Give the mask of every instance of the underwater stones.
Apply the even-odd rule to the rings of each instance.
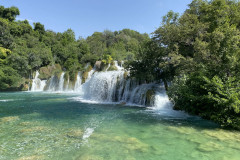
[[[19,131],[24,134],[33,133],[37,133],[35,132],[40,133],[45,132],[49,130],[49,128],[42,126],[36,126],[34,127],[22,129]]]
[[[217,143],[213,142],[210,141],[210,142],[203,143],[198,146],[197,149],[201,151],[206,152],[219,151],[224,149],[225,148],[221,145]]]
[[[18,125],[23,126],[30,126],[31,124],[31,122],[22,122]]]
[[[101,157],[96,155],[88,155],[86,154],[81,156],[77,158],[75,159],[77,160],[103,160],[105,159]]]
[[[32,117],[37,117],[41,116],[41,114],[37,112],[32,112],[34,113],[27,114],[27,116]]]
[[[125,137],[116,136],[113,138],[113,142],[114,141],[122,143],[123,146],[127,149],[131,151],[136,150],[140,151],[141,152],[147,152],[149,148],[150,147],[146,144],[137,139],[138,138],[132,137],[129,138]]]
[[[209,136],[212,137],[213,137],[221,141],[231,140],[232,141],[236,141],[240,142],[240,133],[238,132],[229,131],[225,130],[220,129],[216,130],[204,130],[203,132],[204,134]]]
[[[137,160],[133,157],[126,157],[125,160]]]
[[[32,155],[34,156],[25,156],[18,159],[19,160],[43,160],[44,158],[44,156]]]
[[[178,127],[172,126],[168,127],[169,130],[173,130],[179,133],[186,134],[191,134],[196,133],[196,129],[195,129],[191,127],[184,127],[176,126]]]
[[[193,143],[201,144],[203,141],[201,137],[198,136],[195,136],[195,135],[194,136],[190,136],[186,138],[189,142],[193,142]],[[193,135],[193,134],[192,134]]]
[[[4,123],[9,122],[13,122],[19,120],[19,117],[17,116],[8,116],[10,117],[6,117],[0,118],[0,122]]]
[[[70,138],[81,139],[84,133],[81,129],[73,129],[69,130],[66,134],[67,137]]]

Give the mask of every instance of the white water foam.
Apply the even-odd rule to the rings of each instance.
[[[172,104],[170,102],[163,86],[158,84],[153,83],[149,84],[143,84],[139,85],[137,81],[129,79],[124,78],[125,71],[123,67],[119,66],[117,61],[114,61],[114,65],[118,68],[118,71],[113,71],[97,72],[93,68],[88,74],[88,78],[83,85],[81,81],[82,77],[80,72],[78,72],[74,86],[70,85],[69,79],[65,83],[64,77],[65,73],[63,71],[59,78],[56,76],[52,76],[49,80],[47,87],[46,85],[46,81],[42,81],[38,78],[39,74],[38,70],[35,77],[33,81],[32,91],[43,91],[44,87],[46,91],[54,93],[75,93],[79,94],[79,97],[74,97],[73,100],[76,101],[80,101],[86,103],[116,104],[123,104],[137,106],[150,106],[154,109],[157,110],[165,108],[172,108]],[[147,99],[151,93],[155,93],[154,97],[150,99]]]
[[[36,74],[34,79],[33,80],[32,84],[31,91],[35,92],[38,91],[43,91],[45,86],[46,86],[46,80],[42,80],[38,78],[39,74],[38,70],[37,72],[36,70]]]
[[[86,141],[92,134],[94,132],[94,128],[87,128],[84,133],[82,139]]]
[[[2,99],[4,100],[0,100],[0,102],[4,102],[15,101],[12,99]]]

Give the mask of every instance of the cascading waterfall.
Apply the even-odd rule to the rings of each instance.
[[[118,65],[118,61],[114,61],[114,65],[116,66],[118,70],[124,70],[124,67],[123,69],[122,64],[123,63],[122,61],[120,66]]]
[[[139,85],[137,81],[125,78],[124,76],[126,74],[123,67],[118,65],[118,61],[113,61],[118,71],[114,71],[96,72],[94,68],[88,72],[88,76],[84,84],[82,84],[82,79],[81,72],[77,73],[76,81],[70,85],[70,81],[64,79],[65,73],[66,72],[62,72],[59,78],[55,75],[50,78],[46,85],[46,81],[42,81],[38,78],[39,74],[37,71],[34,79],[31,91],[44,91],[42,90],[53,92],[75,92],[82,96],[79,97],[80,100],[88,100],[101,103],[117,103],[150,106],[157,108],[172,106],[165,92],[163,85],[153,83],[149,84],[143,84]],[[121,61],[121,65],[124,63]]]
[[[81,78],[82,80],[81,76],[81,72],[78,72],[77,77],[74,88],[74,91],[79,92],[80,92],[82,87],[81,86],[82,81]]]
[[[31,92],[32,91],[43,91],[44,88],[46,84],[46,80],[42,80],[38,78],[39,74],[38,70],[37,72],[36,70],[36,74],[32,82]]]
[[[164,87],[158,84],[150,83],[152,84],[144,84],[138,85],[136,81],[132,80],[126,80],[124,77],[124,71],[110,71],[106,72],[98,72],[94,73],[90,80],[82,85],[83,99],[91,100],[97,102],[103,103],[108,102],[118,102],[130,104],[134,104],[148,106],[152,106],[159,107],[168,106],[170,103],[166,94]]]
[[[65,73],[63,72],[60,77],[59,83],[59,87],[58,91],[63,91],[64,85],[64,77]]]

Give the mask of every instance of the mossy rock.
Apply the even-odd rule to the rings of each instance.
[[[217,143],[213,142],[210,141],[210,142],[203,143],[199,145],[197,149],[203,152],[207,152],[220,151],[224,149],[225,148],[221,145]]]
[[[127,79],[129,76],[129,72],[125,71],[124,74],[124,79]]]
[[[108,71],[117,71],[118,69],[115,65],[111,65],[108,69]]]
[[[96,71],[101,71],[101,69],[102,61],[96,61],[95,66]]]
[[[49,67],[41,67],[39,70],[40,76],[39,74],[39,78],[42,80],[45,80],[50,78],[52,74],[48,68]]]
[[[88,77],[88,73],[90,72],[84,72],[82,76],[82,83],[85,83]]]
[[[107,67],[108,69],[108,64],[101,63],[100,71],[106,71]]]
[[[10,122],[14,122],[20,119],[18,116],[10,116],[6,117],[0,118],[0,122],[3,123]]]
[[[62,73],[62,69],[60,65],[58,64],[54,64],[56,65],[50,65],[46,67],[41,67],[39,70],[39,74],[40,74],[38,78],[40,78],[42,80],[46,80],[50,78],[51,78],[52,75],[55,75],[59,73]]]
[[[59,81],[62,74],[62,72],[55,72],[54,77],[55,75],[58,79]]]
[[[82,76],[82,83],[85,83],[88,77],[89,72],[92,70],[92,66],[90,65],[89,65],[84,72]]]
[[[93,69],[91,65],[89,65],[86,69],[86,70],[84,71],[89,72]]]
[[[74,89],[75,82],[74,82],[70,80],[68,86],[67,90],[68,89]]]
[[[64,89],[66,89],[68,84],[69,78],[69,72],[66,72],[64,75]]]
[[[21,87],[21,91],[28,91],[29,87],[29,85],[27,84],[22,84]]]
[[[82,139],[82,137],[84,133],[82,130],[78,129],[73,129],[69,130],[66,134],[67,137],[69,138]]]
[[[149,89],[146,93],[146,98],[145,105],[148,106],[149,106],[153,103],[154,99],[155,91],[153,89]]]

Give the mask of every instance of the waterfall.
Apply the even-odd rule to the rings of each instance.
[[[126,80],[124,77],[124,71],[116,71],[98,72],[94,73],[91,78],[87,82],[82,85],[82,99],[89,100],[102,103],[109,102],[116,102],[139,105],[160,107],[165,106],[170,103],[166,94],[163,86],[154,83],[148,84],[144,84],[138,85],[137,81],[131,80]]]
[[[60,77],[59,83],[58,88],[59,86],[58,91],[63,91],[64,85],[64,77],[65,73],[63,72]]]
[[[31,91],[43,91],[44,88],[46,84],[46,80],[42,80],[38,78],[39,74],[38,70],[37,72],[36,70],[36,74],[33,80],[32,79],[32,84]]]
[[[77,77],[74,88],[75,93],[76,92],[80,92],[81,90],[81,85],[82,81],[81,78],[81,74],[82,73],[78,72]]]
[[[116,66],[118,70],[124,70],[124,68],[122,66],[122,61],[120,66],[118,65],[118,61],[114,61],[114,65]]]
[[[43,91],[43,90],[51,92],[74,92],[78,93],[80,97],[77,97],[81,100],[93,101],[99,103],[118,103],[132,105],[151,106],[156,109],[166,108],[172,105],[168,98],[163,85],[158,84],[154,83],[146,84],[139,84],[139,82],[135,80],[125,78],[124,75],[126,74],[123,67],[118,65],[118,61],[114,61],[114,65],[117,67],[118,71],[114,71],[96,72],[94,68],[88,72],[88,76],[85,82],[82,85],[82,76],[81,71],[77,73],[76,81],[65,80],[65,72],[62,72],[60,76],[54,75],[46,82],[46,80],[41,80],[38,78],[39,74],[38,70],[33,80],[31,91]],[[121,61],[121,66],[123,63]]]

